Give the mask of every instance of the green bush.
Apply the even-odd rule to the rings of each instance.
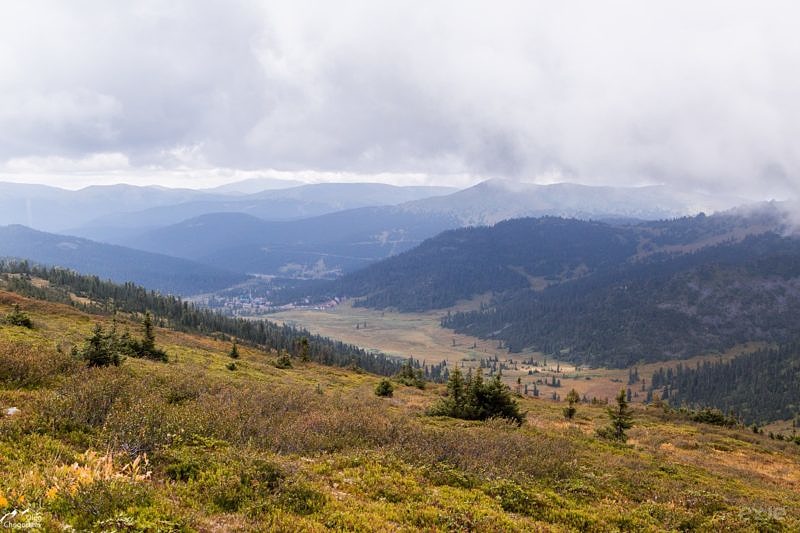
[[[283,369],[287,369],[292,368],[292,364],[289,354],[283,351],[276,360],[274,364],[276,368]]]
[[[569,420],[573,419],[577,411],[576,404],[580,401],[580,397],[576,390],[572,388],[566,397],[566,401],[568,402],[568,406],[563,409],[563,414],[565,418]]]
[[[169,465],[165,468],[165,472],[170,479],[174,481],[188,482],[188,481],[197,479],[201,471],[202,467],[201,463],[192,459],[185,459]]]
[[[31,318],[26,313],[21,310],[19,305],[15,304],[12,311],[6,315],[3,321],[7,324],[10,325],[33,329],[34,326]]]
[[[546,502],[530,491],[526,490],[516,483],[508,480],[503,480],[495,483],[485,489],[486,494],[495,498],[504,510],[529,516],[536,517],[541,515],[546,506]]]
[[[285,509],[300,515],[308,515],[317,512],[323,508],[326,502],[325,496],[321,493],[304,483],[300,482],[294,482],[282,488],[278,497],[279,504]]]
[[[138,507],[145,507],[151,504],[151,489],[145,485],[124,480],[99,480],[90,484],[82,486],[74,494],[67,492],[52,506],[56,514],[79,531],[102,530],[109,530],[100,527],[101,523],[112,518],[122,512]]]
[[[380,397],[392,397],[393,395],[394,388],[391,382],[387,379],[383,379],[375,386],[375,394]]]
[[[725,427],[735,427],[739,423],[734,417],[725,415],[722,411],[718,409],[705,408],[700,410],[692,412],[689,417],[692,421],[703,423]]]

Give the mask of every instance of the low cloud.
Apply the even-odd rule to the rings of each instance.
[[[795,2],[712,1],[706,2],[501,2],[488,9],[483,2],[438,2],[417,6],[383,2],[238,2],[100,3],[24,2],[6,8],[0,26],[0,156],[12,171],[19,161],[54,158],[81,161],[98,153],[123,154],[122,173],[195,172],[198,180],[229,172],[316,173],[317,177],[355,176],[362,181],[374,176],[461,184],[492,176],[545,182],[556,176],[581,183],[637,185],[659,183],[708,192],[723,191],[756,199],[798,197],[800,183],[800,45],[795,32],[800,9]]]

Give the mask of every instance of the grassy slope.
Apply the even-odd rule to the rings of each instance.
[[[628,445],[611,444],[594,438],[594,430],[606,422],[600,406],[580,405],[576,421],[564,422],[557,403],[522,400],[529,419],[520,429],[499,422],[473,423],[423,416],[424,410],[442,393],[442,386],[423,391],[400,386],[392,399],[379,399],[372,392],[378,377],[304,363],[283,371],[271,365],[275,355],[242,348],[238,371],[227,370],[229,344],[159,329],[158,340],[171,357],[168,364],[129,359],[119,368],[87,370],[64,354],[90,331],[96,318],[63,306],[26,300],[0,291],[0,313],[6,313],[16,301],[34,318],[36,330],[0,326],[0,407],[17,406],[22,414],[0,418],[0,508],[31,510],[19,520],[54,529],[68,523],[79,529],[236,531],[241,530],[323,530],[329,528],[370,531],[435,530],[634,530],[800,528],[800,447],[740,430],[729,430],[673,419],[656,410],[638,409]]]

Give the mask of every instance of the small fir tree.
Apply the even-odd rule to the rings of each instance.
[[[566,401],[568,402],[568,406],[563,409],[563,413],[566,419],[570,420],[573,419],[577,411],[575,405],[580,401],[580,397],[576,390],[572,388],[566,397]]]
[[[6,324],[33,329],[33,323],[30,317],[24,312],[20,308],[19,304],[14,304],[12,311],[6,315],[4,321]]]
[[[282,369],[287,369],[292,368],[291,358],[288,353],[284,351],[280,353],[279,357],[276,359],[275,364],[276,367]]]
[[[392,397],[393,395],[394,388],[392,384],[388,379],[384,378],[376,385],[375,390],[375,394],[380,397]]]
[[[115,332],[113,329],[108,333],[104,332],[103,327],[99,323],[94,326],[92,335],[87,338],[82,349],[77,354],[86,361],[89,367],[94,367],[119,366],[124,358],[123,353],[123,348],[120,344]]]
[[[397,374],[396,379],[399,383],[409,386],[412,386],[421,389],[425,389],[425,380],[421,369],[416,369],[415,371],[411,358],[410,358],[404,362],[399,373]]]
[[[143,338],[139,341],[131,340],[130,345],[130,351],[132,356],[137,357],[166,362],[168,358],[166,353],[161,349],[156,346],[155,340],[155,333],[151,314],[148,310],[143,318],[142,327]]]
[[[299,342],[299,357],[302,362],[307,362],[310,360],[309,351],[309,343],[308,338],[302,337]]]
[[[626,399],[626,390],[622,388],[616,398],[616,406],[609,407],[607,410],[610,420],[610,425],[597,432],[603,437],[624,442],[628,439],[624,431],[632,427],[632,411]]]
[[[519,406],[512,396],[510,389],[496,376],[487,382],[483,380],[482,371],[479,367],[474,375],[469,375],[465,381],[460,369],[456,368],[450,373],[447,384],[448,395],[439,402],[430,410],[430,414],[472,420],[485,420],[491,418],[504,418],[521,424],[524,419],[524,414],[519,411]]]

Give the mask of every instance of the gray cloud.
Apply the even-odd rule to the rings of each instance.
[[[721,190],[755,198],[797,196],[800,178],[800,44],[794,28],[800,9],[790,1],[626,2],[439,2],[133,2],[19,2],[4,5],[0,25],[0,158],[10,170],[44,158],[90,159],[97,154],[124,154],[128,171],[185,168],[372,174],[486,177],[490,176],[612,184],[666,183],[713,192]]]

